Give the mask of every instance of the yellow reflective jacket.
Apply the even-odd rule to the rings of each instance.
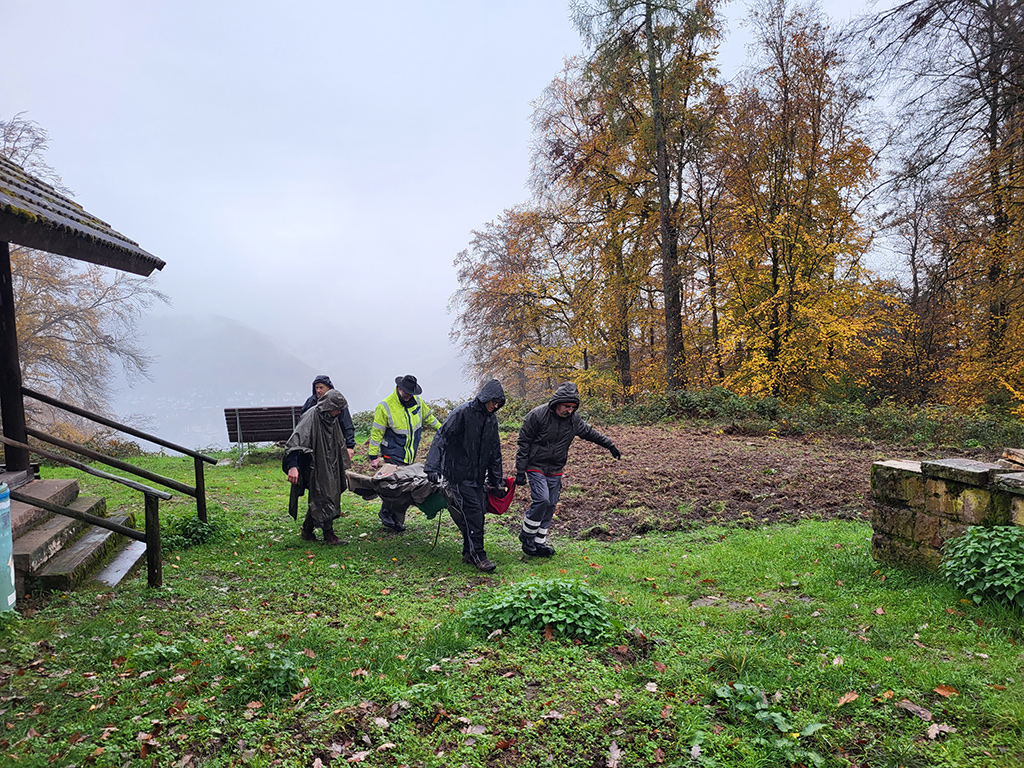
[[[371,460],[379,456],[391,461],[403,464],[413,464],[421,440],[422,428],[424,423],[436,430],[440,427],[440,423],[420,396],[416,396],[407,404],[402,402],[396,390],[378,404],[375,410],[369,441],[368,455]]]

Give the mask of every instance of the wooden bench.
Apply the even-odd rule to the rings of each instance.
[[[291,435],[301,416],[301,406],[268,406],[258,407],[224,408],[229,441],[239,445],[239,464],[244,457],[243,445],[249,443],[286,441]]]

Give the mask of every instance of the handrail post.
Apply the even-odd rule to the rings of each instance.
[[[200,458],[194,459],[195,465],[195,482],[197,511],[199,520],[206,524],[207,521],[207,510],[205,488],[205,480],[203,462]]]
[[[154,495],[147,493],[145,497],[145,520],[148,584],[150,588],[160,588],[162,584],[161,542],[159,518],[159,499]]]

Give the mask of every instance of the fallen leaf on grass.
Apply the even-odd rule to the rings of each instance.
[[[665,706],[660,713],[660,717],[663,719],[667,719],[671,718],[672,710],[671,706]]]
[[[354,754],[348,758],[347,757],[347,762],[353,763],[356,762],[363,762],[370,753],[370,750],[353,753]]]
[[[839,699],[837,704],[837,708],[854,701],[860,697],[856,692],[850,691],[845,694]]]
[[[645,685],[645,689],[650,692],[657,692],[658,688],[657,683],[652,681]]]
[[[653,757],[656,764],[657,763],[660,764],[664,762],[664,754],[660,747],[655,749]]]
[[[664,673],[667,669],[666,665],[660,662],[656,661],[652,663],[654,667],[659,673]]]
[[[470,725],[465,728],[461,729],[461,733],[469,735],[481,735],[486,733],[486,726],[481,724],[474,725]]]
[[[874,610],[874,614],[879,615],[885,615],[885,610],[881,607],[879,607]]]
[[[952,696],[959,695],[958,691],[950,686],[940,685],[934,689],[934,692],[938,694],[943,697],[948,698]]]
[[[620,758],[622,753],[615,741],[611,741],[609,749],[609,755],[606,764],[606,768],[618,768]]]
[[[550,710],[552,711],[542,716],[542,718],[547,719],[564,719],[564,715],[559,712],[560,711],[554,710]]]
[[[894,705],[926,721],[931,721],[933,716],[930,711],[911,702],[907,699],[903,699]]]
[[[543,637],[545,641],[550,641],[554,639],[554,631],[552,626],[549,624],[545,626],[543,632]]]
[[[934,740],[938,737],[940,733],[956,733],[957,729],[953,726],[942,724],[934,723],[929,726],[926,733],[930,740]]]
[[[358,668],[351,671],[350,674],[351,677],[356,678],[361,676],[366,678],[369,674],[368,670],[362,668]]]
[[[396,747],[396,743],[386,742],[377,747],[375,751],[382,752],[390,749],[394,749]]]

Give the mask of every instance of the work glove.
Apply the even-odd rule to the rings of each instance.
[[[426,476],[429,482],[434,485],[439,485],[440,481],[440,477],[439,473],[432,471],[427,471]]]
[[[504,499],[512,490],[514,486],[510,486],[504,482],[494,488],[495,493],[496,497],[500,499]]]
[[[609,449],[611,454],[614,459],[619,460],[622,455],[620,450],[613,444]]]
[[[527,478],[525,472],[524,473],[520,473],[516,475],[515,481],[515,485],[521,487],[527,485]]]

